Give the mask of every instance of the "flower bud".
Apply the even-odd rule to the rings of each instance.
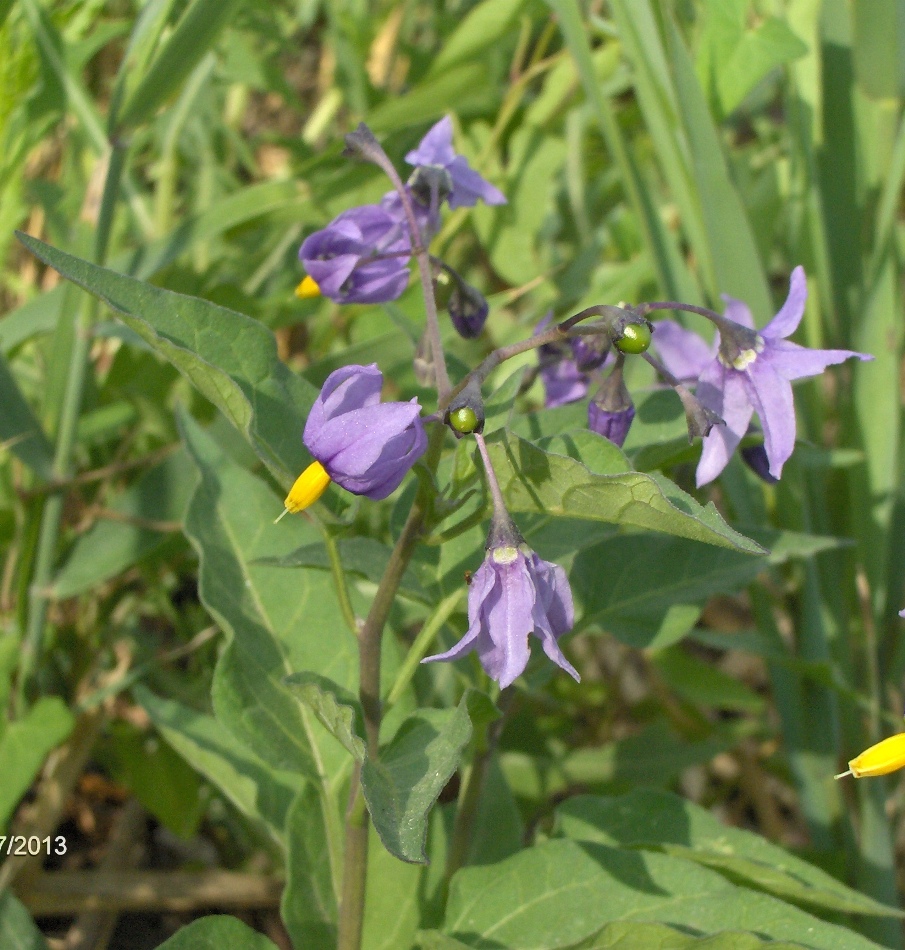
[[[617,362],[612,371],[602,383],[598,391],[588,407],[588,423],[589,429],[607,438],[616,445],[621,447],[624,443],[635,414],[635,410],[630,394],[625,386],[622,369],[625,357],[620,352]]]
[[[480,335],[489,313],[489,305],[485,297],[474,287],[460,279],[455,281],[447,306],[447,310],[455,328],[462,337],[468,339],[475,338]]]

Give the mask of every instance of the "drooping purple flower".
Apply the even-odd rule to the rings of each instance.
[[[506,204],[506,197],[469,166],[467,159],[455,153],[452,143],[453,128],[451,118],[446,116],[434,125],[422,139],[417,148],[409,152],[405,158],[406,162],[417,167],[433,167],[445,169],[449,176],[449,190],[448,199],[450,209],[473,206],[479,199],[490,205]]]
[[[383,378],[376,364],[346,366],[330,374],[312,408],[304,429],[303,442],[331,479],[350,492],[377,500],[383,499],[398,487],[404,476],[425,451],[427,443],[417,399],[406,402],[379,402]]]
[[[459,643],[444,653],[425,658],[422,662],[455,660],[476,649],[485,672],[505,689],[525,670],[530,654],[529,637],[531,633],[538,637],[547,656],[577,681],[581,678],[559,648],[557,640],[572,628],[574,621],[574,608],[568,580],[562,567],[543,560],[517,537],[517,543],[491,544],[481,566],[475,573],[469,589],[468,607],[469,629]]]
[[[777,480],[794,448],[796,427],[791,381],[820,374],[828,366],[852,358],[871,360],[873,356],[846,350],[816,350],[803,347],[785,339],[797,328],[803,316],[807,294],[804,270],[799,266],[792,271],[789,295],[780,310],[762,330],[755,331],[750,309],[742,302],[728,297],[724,320],[720,324],[719,341],[716,356],[700,369],[696,394],[702,405],[721,416],[727,425],[715,427],[703,441],[703,449],[696,476],[698,486],[708,483],[720,474],[747,431],[752,415],[757,411],[764,433],[764,448],[769,463],[768,473]],[[658,323],[654,339],[668,369],[682,359],[689,369],[700,363],[705,342],[693,334],[682,336],[671,331],[674,337],[672,350]],[[698,341],[691,344],[689,336]]]
[[[381,303],[396,299],[405,291],[409,277],[408,266],[411,249],[408,229],[394,208],[389,209],[380,205],[363,205],[343,212],[324,228],[309,235],[301,245],[299,256],[306,270],[322,294],[339,303]]]

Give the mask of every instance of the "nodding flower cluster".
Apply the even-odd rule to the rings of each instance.
[[[479,199],[490,206],[507,203],[502,193],[471,168],[464,157],[456,154],[452,144],[453,126],[448,115],[435,124],[405,160],[415,168],[406,186],[419,233],[413,237],[400,195],[394,190],[385,195],[378,204],[364,205],[344,211],[325,227],[306,238],[298,253],[308,275],[296,291],[301,298],[321,294],[339,303],[382,303],[398,299],[408,286],[410,259],[417,246],[426,247],[440,228],[440,208],[445,201],[451,209],[474,206]],[[483,296],[441,261],[434,262],[443,284],[450,286],[448,307],[453,323],[463,336],[478,336],[489,311]]]
[[[848,350],[822,350],[806,348],[785,339],[796,330],[804,314],[808,288],[802,266],[792,270],[789,295],[777,314],[760,330],[756,330],[750,308],[741,301],[725,296],[726,310],[724,315],[679,304],[643,304],[628,311],[645,315],[655,309],[692,309],[714,322],[717,332],[713,345],[669,319],[653,323],[650,343],[662,362],[644,354],[666,380],[675,386],[687,408],[690,434],[703,436],[703,448],[695,479],[699,487],[712,481],[721,473],[747,433],[756,411],[763,434],[763,444],[745,448],[741,452],[752,468],[768,481],[777,481],[794,448],[796,427],[791,381],[823,373],[827,366],[852,358],[869,361],[873,356]],[[589,405],[589,427],[619,445],[623,445],[635,412],[621,376],[625,352],[643,352],[617,344],[621,356]],[[577,353],[560,352],[555,360],[541,348],[540,364],[548,408],[583,398],[589,387],[588,363],[583,365]],[[689,401],[688,386],[694,386],[697,405]]]
[[[802,319],[807,293],[803,269],[792,271],[789,297],[776,315],[759,331],[746,304],[726,297],[726,314],[675,302],[592,307],[555,325],[548,314],[529,340],[496,350],[449,394],[440,393],[440,411],[423,420],[419,402],[381,402],[383,377],[376,364],[344,366],[328,376],[307,420],[302,439],[314,460],[291,487],[281,516],[313,505],[333,481],[351,493],[378,500],[389,496],[428,449],[425,423],[446,424],[457,437],[474,436],[481,457],[493,511],[484,558],[469,588],[467,632],[456,645],[423,661],[455,660],[474,650],[487,674],[506,688],[527,668],[532,633],[550,660],[578,680],[579,676],[557,643],[575,624],[572,596],[564,569],[542,559],[527,546],[507,510],[482,433],[485,418],[481,387],[488,373],[503,360],[535,347],[548,408],[585,398],[593,382],[597,388],[588,405],[588,427],[621,447],[636,413],[622,373],[628,356],[642,355],[678,393],[685,410],[689,436],[704,439],[696,480],[700,486],[718,477],[758,414],[764,445],[743,449],[749,462],[766,478],[777,480],[795,444],[795,415],[790,383],[850,358],[871,359],[868,355],[845,350],[811,350],[786,340]],[[385,168],[398,187],[376,204],[349,209],[304,241],[299,254],[308,274],[296,291],[300,297],[324,295],[339,303],[380,303],[398,298],[408,285],[410,259],[417,254],[423,264],[429,241],[439,230],[441,205],[504,204],[505,197],[452,149],[452,122],[447,116],[432,127],[406,160],[415,169],[404,186],[368,129],[362,126],[346,140],[353,151]],[[487,300],[445,263],[431,257],[435,294],[462,336],[478,337],[488,314]],[[714,322],[718,336],[712,345],[668,319],[651,323],[646,316],[655,310],[684,310],[699,313]],[[852,774],[868,774],[867,766],[852,762]],[[432,306],[428,318],[440,341]]]

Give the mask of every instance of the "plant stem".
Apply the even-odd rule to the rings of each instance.
[[[421,487],[385,569],[369,612],[359,634],[359,697],[363,712],[368,757],[376,761],[379,755],[379,735],[382,712],[380,698],[380,667],[383,630],[404,573],[414,552],[415,546],[424,529],[431,499]],[[357,764],[353,774],[345,825],[346,836],[337,950],[360,950],[364,916],[367,869],[369,822],[360,782],[361,766]],[[431,434],[424,462],[432,471],[436,469],[446,432],[445,426],[436,426]]]
[[[400,199],[409,229],[412,252],[417,262],[426,311],[426,329],[432,354],[437,385],[440,408],[444,408],[448,401],[451,386],[445,359],[433,289],[433,280],[428,250],[424,246],[411,201],[411,196],[392,163],[370,130],[362,123],[355,132],[346,137],[349,147],[382,169],[389,178]]]
[[[58,493],[47,498],[42,515],[34,571],[29,589],[29,607],[16,698],[16,713],[23,715],[41,651],[48,605],[48,590],[55,563],[65,496]],[[100,307],[95,297],[89,297],[76,317],[74,340],[68,369],[63,406],[57,431],[52,471],[52,480],[66,480],[70,475],[77,428],[88,371],[92,329]],[[102,264],[106,261],[114,210],[125,165],[126,148],[114,142],[109,159],[95,237],[94,257],[95,263]]]
[[[501,519],[508,523],[510,519],[495,472],[492,465],[483,436],[477,431],[474,435],[484,464],[487,481],[490,490],[494,511],[494,517]]]

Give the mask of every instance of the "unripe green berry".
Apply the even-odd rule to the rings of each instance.
[[[632,323],[624,326],[621,338],[615,342],[616,349],[628,354],[639,354],[645,352],[650,346],[652,334],[648,324],[636,324]]]
[[[454,430],[462,434],[469,434],[475,432],[480,424],[477,415],[473,409],[467,406],[463,406],[449,413],[449,423]]]

